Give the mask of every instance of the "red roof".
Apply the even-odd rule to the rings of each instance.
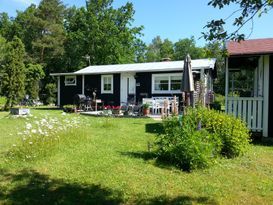
[[[273,52],[273,38],[267,38],[265,39],[257,39],[241,41],[240,42],[230,41],[227,44],[227,48],[229,55],[233,56],[237,55],[241,55],[260,54],[272,54]]]

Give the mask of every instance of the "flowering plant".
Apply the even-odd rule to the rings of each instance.
[[[59,142],[61,137],[67,136],[67,133],[74,129],[79,128],[82,120],[78,117],[69,118],[65,117],[54,117],[44,116],[40,119],[35,118],[38,120],[30,121],[26,122],[24,129],[17,133],[21,137],[21,142],[12,145],[12,149],[9,150],[7,154],[8,158],[11,159],[15,157],[23,159],[24,161],[33,159],[42,155],[44,155],[50,152],[51,148],[55,146]]]
[[[109,110],[120,110],[121,106],[114,106],[108,105],[104,107],[104,109]]]
[[[105,106],[104,107],[105,110],[110,110],[111,108],[111,106],[109,105]]]

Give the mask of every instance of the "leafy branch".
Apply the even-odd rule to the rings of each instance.
[[[239,41],[245,39],[245,35],[238,32],[250,21],[252,21],[251,31],[249,37],[253,31],[254,23],[254,17],[258,15],[258,17],[267,12],[271,10],[273,6],[273,0],[241,0],[243,1],[235,0],[212,0],[207,4],[216,8],[221,9],[228,5],[232,3],[239,4],[240,9],[235,11],[225,19],[212,20],[206,24],[203,28],[209,30],[206,32],[202,32],[202,37],[209,41],[218,40],[235,40]],[[233,26],[238,28],[229,34],[224,28],[226,21],[241,10],[240,16],[234,18],[233,22]]]

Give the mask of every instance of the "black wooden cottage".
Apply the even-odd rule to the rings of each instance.
[[[162,62],[144,63],[129,64],[107,65],[90,66],[72,73],[54,73],[50,75],[58,78],[58,84],[57,105],[62,106],[68,104],[73,104],[73,97],[77,94],[83,94],[92,97],[93,92],[96,92],[96,97],[104,101],[104,105],[119,105],[129,103],[127,102],[141,103],[143,98],[167,96],[182,95],[180,90],[184,61],[166,61]],[[192,68],[195,82],[203,82],[203,83],[206,94],[213,89],[213,84],[212,82],[216,72],[215,65],[216,59],[200,59],[198,60],[192,60]]]

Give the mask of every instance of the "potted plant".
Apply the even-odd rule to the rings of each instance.
[[[142,109],[143,107],[143,115],[146,116],[149,114],[150,114],[150,105],[148,103],[144,103],[146,104],[143,104]]]

